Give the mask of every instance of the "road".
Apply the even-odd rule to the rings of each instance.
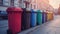
[[[25,31],[25,32],[22,31],[22,32],[19,33],[19,34],[60,34],[60,16],[59,15],[54,17],[54,20],[50,21],[39,26],[38,28],[32,31],[27,32]],[[7,34],[6,30],[7,31],[8,28],[8,20],[0,20],[0,34]],[[25,32],[26,32],[26,33]]]

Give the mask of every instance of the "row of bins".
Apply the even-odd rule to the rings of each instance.
[[[35,27],[36,25],[40,25],[48,21],[53,19],[53,13],[50,12],[50,13],[42,11],[43,10],[36,10],[30,9],[32,10],[28,10],[25,8],[20,9],[22,8],[10,7],[7,9],[8,17],[8,23],[10,32],[12,32],[14,34],[20,31],[21,31],[21,28],[23,30],[28,29],[32,27]]]
[[[28,28],[33,27],[37,25],[36,23],[37,21],[37,13],[33,11],[35,10],[31,9],[31,12],[30,10],[26,10],[24,7],[22,15],[22,30],[26,29],[30,29]]]
[[[28,28],[33,27],[37,25],[40,25],[48,21],[53,19],[53,15],[52,14],[54,13],[43,12],[45,11],[40,10],[36,10],[30,9],[32,10],[26,10],[24,7],[22,15],[22,30],[26,29],[30,29]]]

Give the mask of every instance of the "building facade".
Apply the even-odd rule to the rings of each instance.
[[[40,0],[38,5],[39,9],[44,10],[53,11],[55,9],[49,4],[49,0]]]
[[[13,6],[20,7],[20,3],[23,1],[20,0],[0,0],[0,10],[2,11],[6,11],[7,8],[11,6]]]
[[[54,11],[54,8],[49,4],[49,0],[32,0],[30,3],[31,8],[34,9],[46,10],[50,11]]]
[[[6,11],[6,10],[9,6],[13,6],[18,7],[31,9],[35,9],[48,10],[53,9],[53,7],[49,4],[49,0],[0,0],[0,10],[5,11]]]
[[[59,3],[58,13],[60,16],[60,5]]]

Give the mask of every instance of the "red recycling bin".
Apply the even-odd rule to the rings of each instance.
[[[21,31],[21,19],[22,9],[17,7],[9,7],[8,9],[7,7],[8,19],[8,25],[9,29],[8,29],[12,34],[16,34]]]

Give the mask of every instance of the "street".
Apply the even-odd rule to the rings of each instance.
[[[36,28],[36,29],[34,29],[32,31],[28,31],[26,30],[26,31],[22,31],[22,32],[20,32],[19,34],[60,34],[60,16],[58,15],[54,17],[54,20],[48,22],[41,25],[39,25],[39,27]],[[0,34],[7,34],[7,32],[6,32],[8,28],[8,20],[0,20]],[[30,30],[28,29],[28,30]],[[35,28],[35,27],[34,28]],[[32,28],[31,28],[32,29]]]

